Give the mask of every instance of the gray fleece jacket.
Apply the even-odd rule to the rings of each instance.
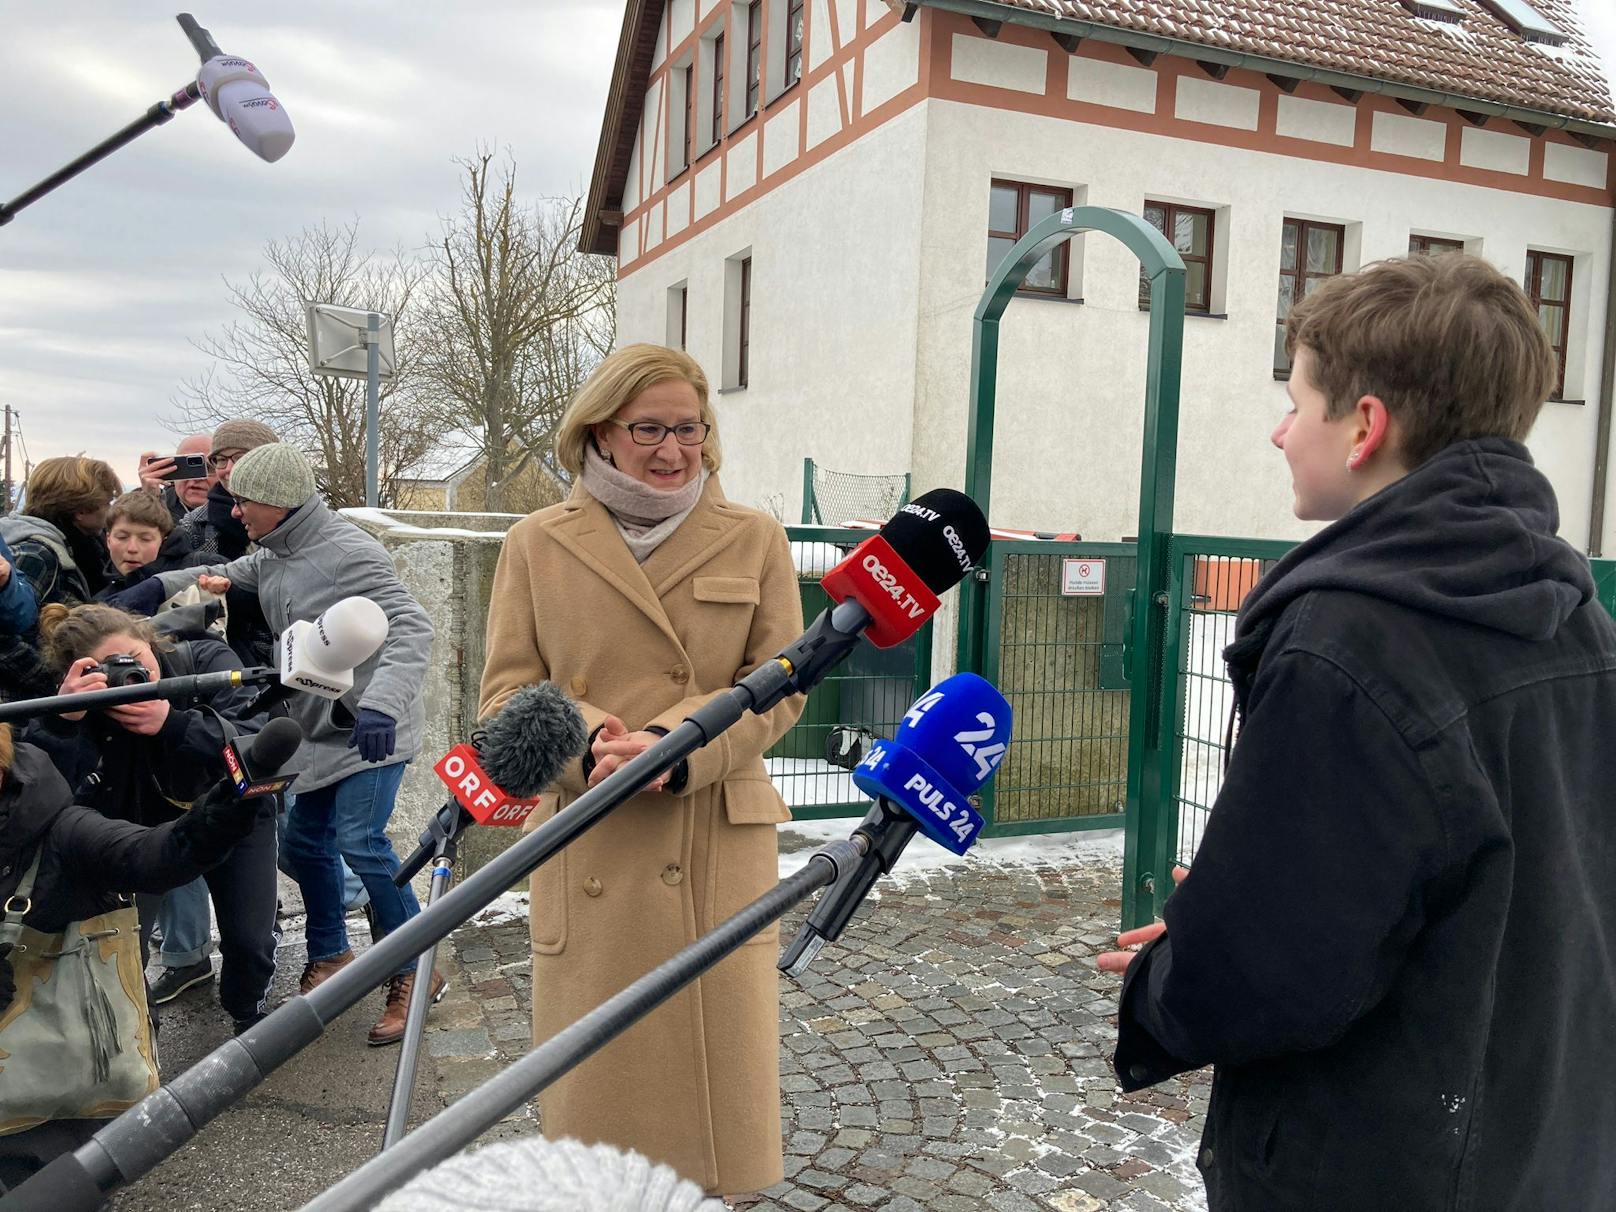
[[[422,688],[434,633],[428,615],[400,581],[389,556],[381,544],[332,510],[315,494],[259,542],[258,549],[232,562],[160,574],[165,594],[173,594],[203,575],[226,576],[236,587],[257,594],[269,626],[278,634],[297,619],[311,620],[339,600],[352,596],[368,597],[383,608],[390,628],[382,649],[356,669],[353,689],[340,702],[348,719],[362,708],[383,712],[397,722],[396,749],[383,765],[408,761],[418,753],[424,726]],[[370,766],[348,744],[350,730],[333,721],[334,702],[299,692],[288,701],[291,715],[303,727],[307,740],[288,768],[300,772],[295,790],[305,791],[327,786]]]

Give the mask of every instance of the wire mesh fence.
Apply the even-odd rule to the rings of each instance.
[[[885,521],[909,501],[910,479],[909,474],[873,475],[834,471],[820,466],[808,457],[804,462],[803,524],[840,526],[854,519]]]

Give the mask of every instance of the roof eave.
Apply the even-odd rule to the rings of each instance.
[[[644,21],[650,20],[650,35],[654,40],[656,23],[660,16],[663,0],[627,0],[610,87],[581,227],[578,247],[582,252],[615,255],[618,251],[617,227],[603,221],[604,213],[616,211],[620,217],[623,182],[612,180],[612,165],[625,140],[632,142],[643,110],[645,79],[635,80],[633,66],[637,41]]]
[[[910,4],[992,21],[999,21],[1138,49],[1326,85],[1332,87],[1461,110],[1590,137],[1616,140],[1616,124],[1599,122],[1559,113],[1512,105],[1466,94],[1440,91],[1290,61],[1218,48],[1210,45],[1040,13],[991,0],[905,0]]]

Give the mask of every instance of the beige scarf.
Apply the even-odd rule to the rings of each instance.
[[[705,466],[701,467],[699,475],[678,489],[662,490],[625,473],[603,458],[592,440],[585,443],[585,462],[581,479],[582,487],[606,508],[637,562],[642,564],[662,542],[673,533],[698,503],[709,473]]]

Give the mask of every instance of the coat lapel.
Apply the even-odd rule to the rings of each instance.
[[[740,517],[729,508],[716,475],[710,475],[701,497],[689,516],[651,555],[641,568],[657,599],[741,535]]]

